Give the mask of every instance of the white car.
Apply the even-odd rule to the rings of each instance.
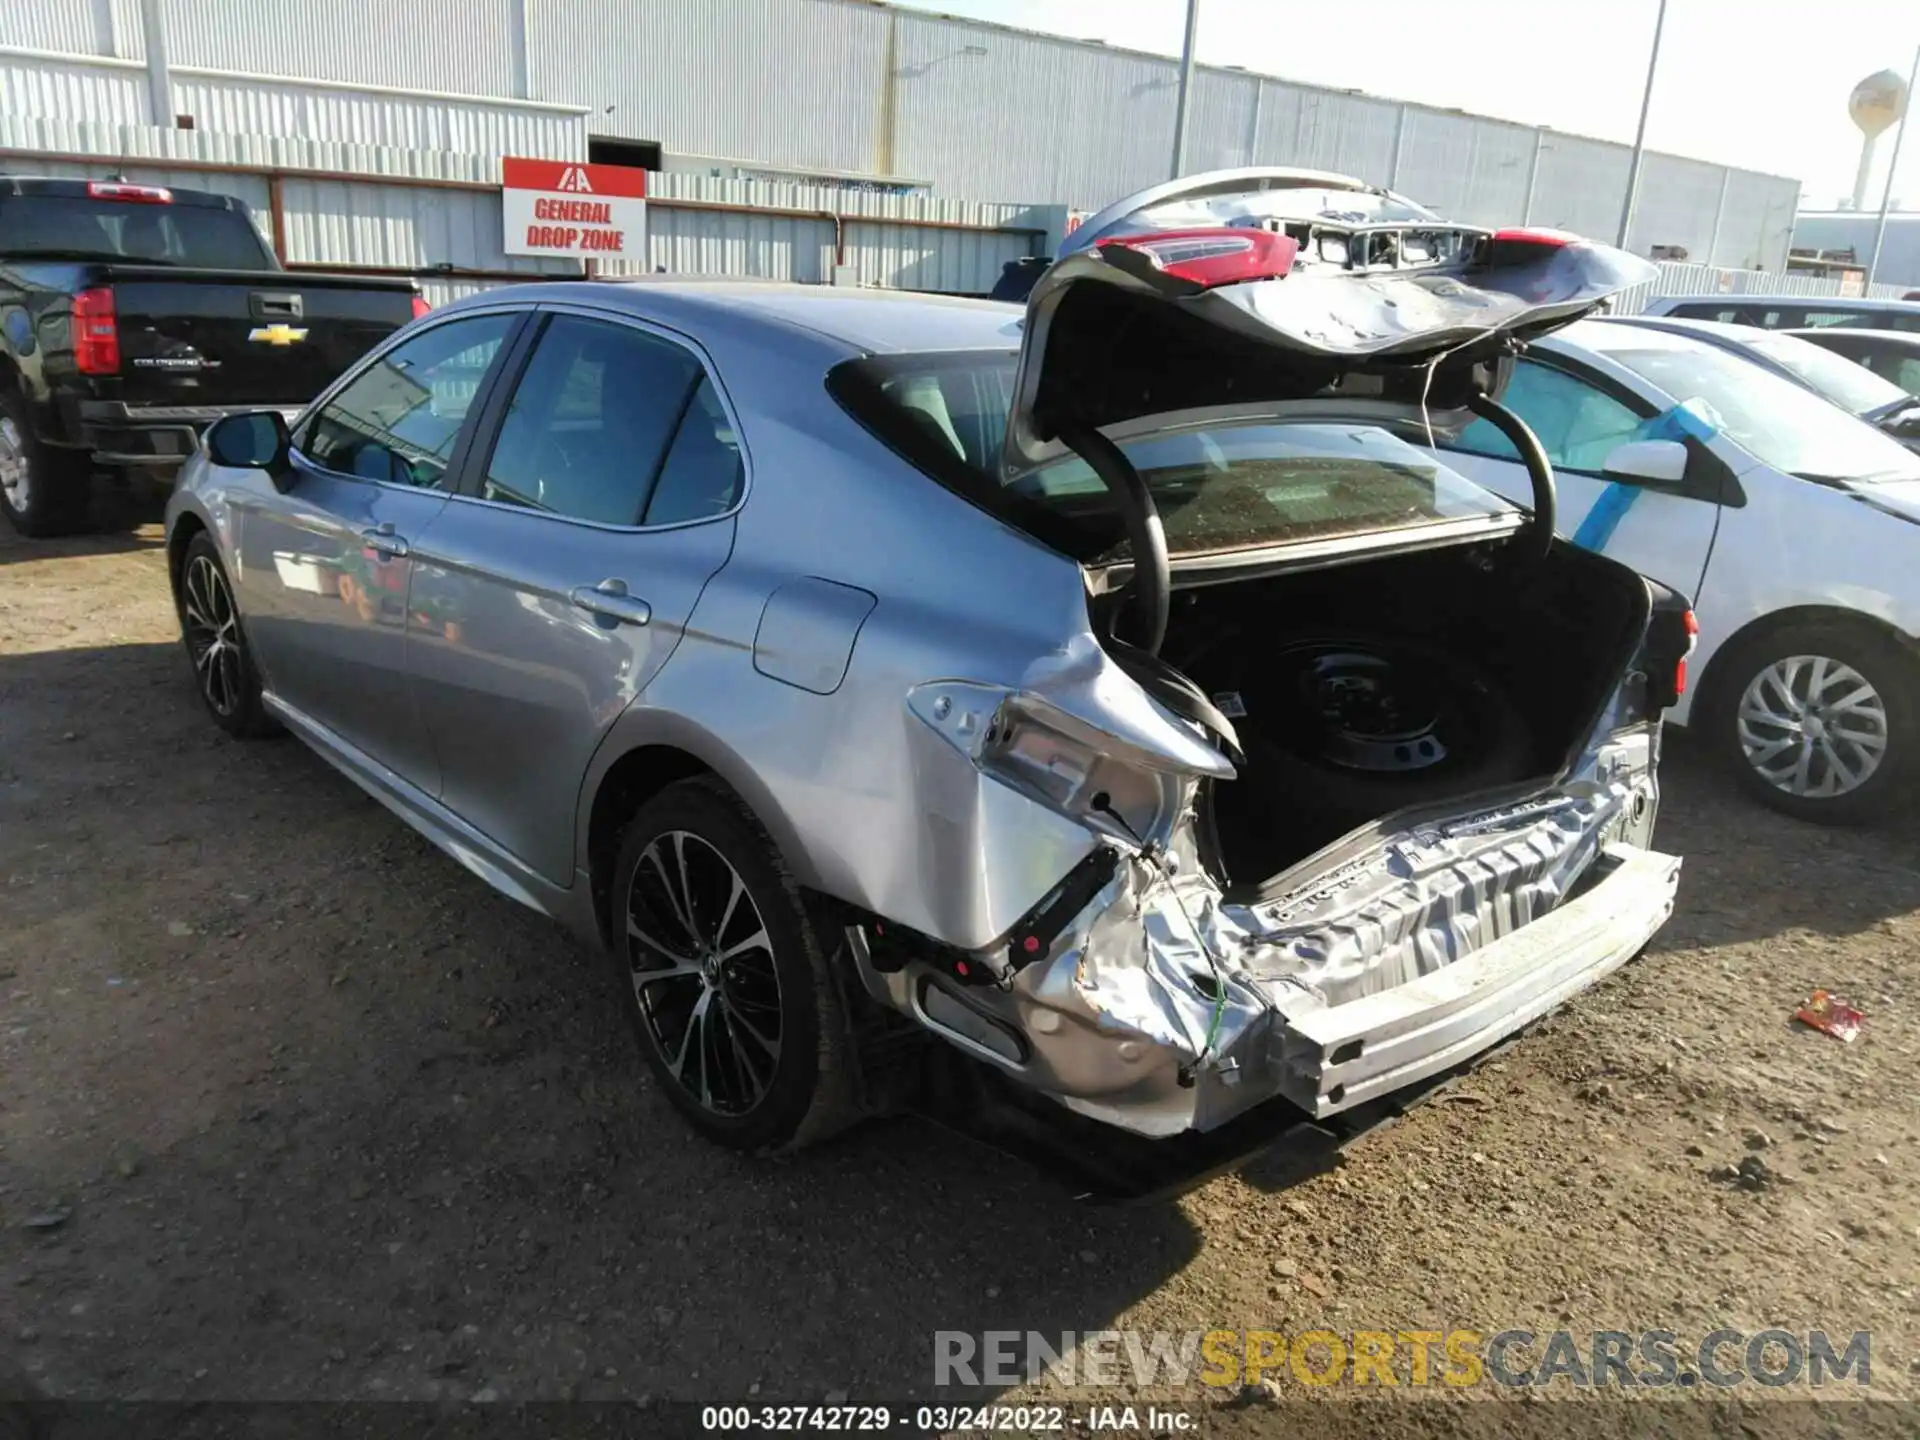
[[[1557,480],[1557,530],[1693,597],[1700,630],[1693,683],[1668,718],[1698,730],[1759,796],[1788,813],[1819,820],[1866,819],[1907,795],[1920,768],[1920,456],[1820,397],[1748,360],[1690,338],[1617,321],[1590,319],[1532,344],[1503,399],[1542,440]],[[1450,466],[1513,500],[1531,504],[1528,475],[1505,437],[1483,419],[1441,447]]]

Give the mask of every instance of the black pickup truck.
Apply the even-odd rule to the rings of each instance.
[[[45,537],[85,523],[94,475],[99,469],[169,481],[209,423],[232,411],[268,408],[296,411],[379,340],[427,308],[411,280],[286,271],[277,263],[244,203],[225,195],[130,183],[0,176],[0,511],[24,535]]]

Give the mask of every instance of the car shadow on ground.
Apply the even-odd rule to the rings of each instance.
[[[150,644],[0,656],[0,1205],[0,1333],[36,1336],[23,1358],[54,1394],[168,1398],[455,1398],[487,1390],[512,1398],[931,1398],[938,1331],[1095,1331],[1184,1271],[1202,1242],[1179,1206],[1087,1206],[1022,1162],[914,1118],[875,1123],[787,1161],[737,1157],[694,1139],[643,1069],[623,1020],[617,976],[545,921],[493,894],[295,742],[232,743],[200,712],[176,644]],[[1814,884],[1716,903],[1715,857],[1736,845],[1774,845],[1785,822],[1717,795],[1713,776],[1676,745],[1662,843],[1698,852],[1675,926],[1854,925],[1873,918],[1824,905]],[[1891,908],[1913,909],[1912,833],[1902,830],[1888,885],[1871,892]],[[1809,833],[1788,845],[1853,865],[1888,841]],[[1282,1156],[1248,1178],[1271,1190],[1293,1182]]]
[[[1694,736],[1669,730],[1662,765],[1662,805],[1655,845],[1685,857],[1679,903],[1672,923],[1656,943],[1668,947],[1683,943],[1716,944],[1776,937],[1792,931],[1827,936],[1853,935],[1920,908],[1920,811],[1911,804],[1879,823],[1854,827],[1824,826],[1776,813],[1746,793]]]
[[[749,1393],[817,1400],[830,1390],[893,1398],[930,1394],[936,1330],[1096,1330],[1187,1265],[1199,1240],[1176,1207],[1089,1207],[1020,1162],[914,1117],[874,1123],[788,1161],[737,1157],[694,1139],[646,1074],[622,1017],[616,976],[546,921],[494,895],[295,742],[229,742],[200,713],[176,645],[154,644],[0,657],[0,998],[0,1273],[0,1336],[36,1335],[22,1355],[53,1394],[198,1398],[456,1396],[489,1387],[504,1395],[703,1399]]]

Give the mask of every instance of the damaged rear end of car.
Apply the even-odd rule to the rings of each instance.
[[[829,382],[843,406],[925,473],[1080,565],[1088,624],[1018,676],[931,678],[904,698],[923,750],[1050,828],[1069,821],[1086,843],[1012,928],[986,945],[957,946],[876,916],[848,933],[866,991],[984,1063],[1087,1117],[1148,1137],[1212,1130],[1276,1097],[1323,1118],[1460,1065],[1636,955],[1670,914],[1680,860],[1654,850],[1660,717],[1683,687],[1693,628],[1685,597],[1553,537],[1553,481],[1537,442],[1497,401],[1514,355],[1529,339],[1577,319],[1648,268],[1624,254],[1549,232],[1477,230],[1419,216],[1381,221],[1252,204],[1225,225],[1116,224],[1043,274],[1029,298],[1020,353],[877,356],[845,366]],[[1490,496],[1407,442],[1457,430],[1478,417],[1502,427],[1531,464],[1537,502],[1529,513]],[[1218,192],[1305,182],[1242,171]]]

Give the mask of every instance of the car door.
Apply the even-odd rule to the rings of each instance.
[[[410,691],[405,651],[412,564],[409,547],[446,505],[456,457],[476,394],[521,317],[517,311],[455,317],[411,334],[362,365],[314,410],[295,437],[290,484],[260,488],[244,506],[238,524],[238,587],[250,634],[270,692],[299,715],[431,794],[438,788],[437,766]]]
[[[729,409],[706,360],[681,337],[603,312],[556,306],[543,309],[535,332],[488,402],[457,493],[414,550],[412,673],[423,716],[440,762],[441,802],[531,870],[564,887],[573,881],[575,806],[584,773],[601,738],[673,652],[704,585],[728,558],[746,479],[745,455]]]
[[[1717,479],[1670,484],[1611,478],[1601,470],[1607,457],[1617,446],[1646,437],[1646,425],[1657,413],[1652,405],[1601,378],[1571,367],[1528,358],[1518,362],[1502,401],[1531,427],[1545,449],[1556,479],[1558,532],[1692,596],[1699,592],[1718,523]],[[1486,420],[1476,420],[1450,444],[1447,459],[1453,467],[1506,498],[1531,506],[1532,485],[1510,442]]]

